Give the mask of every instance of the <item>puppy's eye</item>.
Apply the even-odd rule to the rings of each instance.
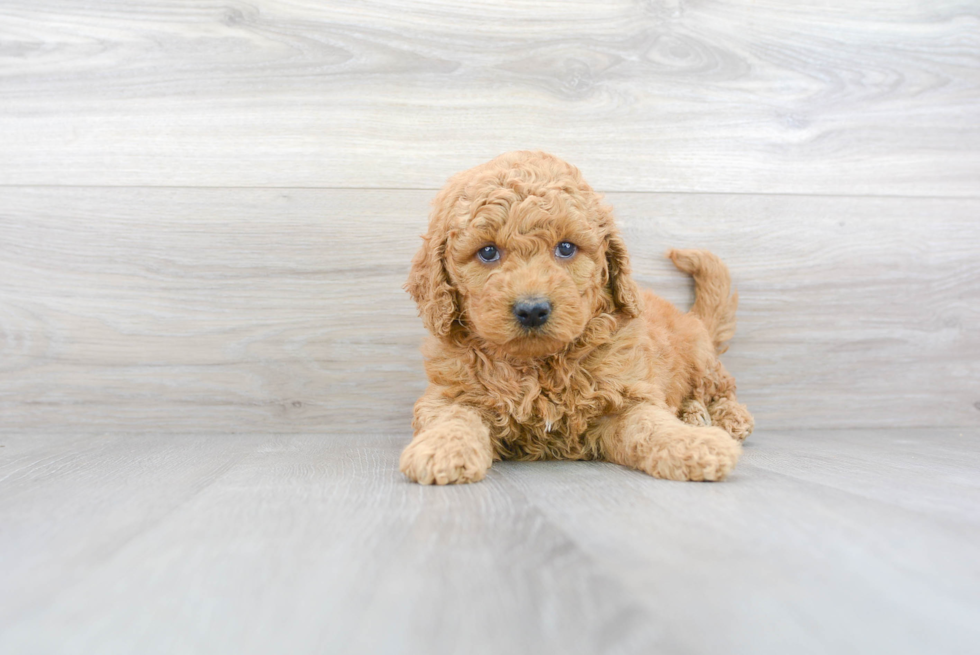
[[[577,251],[577,246],[569,242],[565,241],[560,243],[559,243],[555,250],[556,257],[564,259],[572,258]]]
[[[482,262],[487,263],[498,261],[500,257],[500,253],[496,246],[492,245],[487,245],[477,251],[477,256]]]

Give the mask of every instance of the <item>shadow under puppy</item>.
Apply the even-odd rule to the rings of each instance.
[[[631,278],[627,252],[609,209],[573,166],[542,152],[513,152],[454,176],[434,200],[428,232],[413,262],[407,287],[431,336],[423,347],[430,386],[414,406],[414,438],[401,455],[400,470],[411,480],[428,485],[481,481],[495,459],[601,459],[632,467],[658,477],[676,480],[721,480],[734,466],[754,422],[746,407],[736,401],[734,381],[717,358],[734,333],[737,296],[730,295],[729,271],[717,257],[703,250],[674,250],[668,253],[675,265],[695,278],[696,302],[688,314],[649,291],[641,291]]]

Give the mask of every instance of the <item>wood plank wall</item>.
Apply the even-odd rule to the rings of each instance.
[[[666,247],[707,247],[728,260],[741,292],[740,329],[726,359],[761,428],[980,425],[980,5],[968,1],[815,3],[761,2],[319,2],[303,0],[249,2],[5,0],[0,7],[0,430],[407,432],[412,402],[425,384],[417,347],[424,333],[402,285],[434,192],[452,174],[510,149],[546,149],[576,164],[618,211],[640,281],[680,304],[690,303],[690,283],[661,257]]]

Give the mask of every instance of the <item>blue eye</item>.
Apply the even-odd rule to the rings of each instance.
[[[565,241],[560,243],[559,243],[555,250],[556,257],[564,259],[572,258],[577,251],[577,246],[569,242]]]
[[[492,245],[488,245],[483,247],[477,251],[477,255],[480,260],[485,263],[490,263],[499,260],[500,254],[496,246]]]

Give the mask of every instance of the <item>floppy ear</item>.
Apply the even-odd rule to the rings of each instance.
[[[635,318],[642,313],[643,307],[639,289],[630,274],[630,265],[625,243],[614,225],[610,225],[606,240],[606,257],[608,269],[608,281],[616,307],[629,316]]]
[[[459,319],[459,309],[455,289],[449,279],[444,260],[447,242],[445,206],[438,198],[430,222],[428,233],[422,237],[424,242],[414,257],[407,282],[404,287],[418,305],[419,313],[426,328],[433,334],[440,337],[449,335],[454,322]]]

